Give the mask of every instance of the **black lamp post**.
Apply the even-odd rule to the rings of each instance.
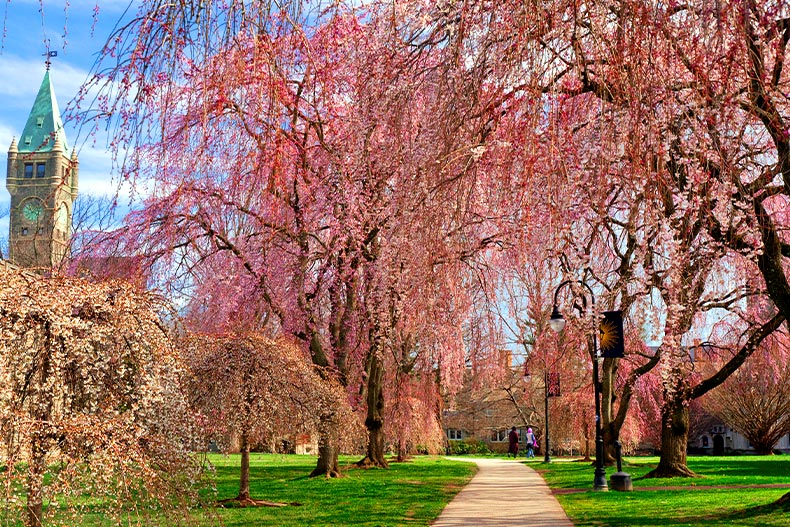
[[[594,352],[593,363],[593,379],[595,403],[596,452],[596,463],[593,490],[604,491],[608,490],[606,479],[605,469],[603,463],[603,441],[601,425],[600,408],[600,394],[598,366],[598,362],[602,359],[597,340],[596,330],[594,328],[593,333],[593,348]],[[566,322],[558,307],[558,294],[562,288],[574,282],[578,283],[585,287],[589,293],[591,301],[591,308],[594,315],[595,307],[595,298],[592,290],[589,285],[580,280],[578,281],[566,280],[561,283],[554,292],[554,300],[553,311],[549,322],[552,329],[558,333],[564,329]],[[582,302],[586,309],[586,299],[582,296]]]
[[[549,438],[549,373],[547,369],[544,374],[544,390],[545,412],[545,442],[544,463],[550,463],[551,461],[549,451],[550,447]]]

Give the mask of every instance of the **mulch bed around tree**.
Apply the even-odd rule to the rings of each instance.
[[[265,507],[301,506],[301,503],[297,502],[287,503],[269,501],[250,498],[243,499],[235,498],[231,498],[227,499],[224,499],[217,502],[220,507],[227,508]]]

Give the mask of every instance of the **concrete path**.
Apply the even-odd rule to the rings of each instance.
[[[544,481],[535,471],[517,460],[489,459],[471,459],[453,458],[457,460],[474,462],[479,466],[479,471],[445,508],[435,522],[430,525],[434,527],[493,526],[569,527],[573,525]]]

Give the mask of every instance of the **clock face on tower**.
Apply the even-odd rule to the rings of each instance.
[[[31,222],[37,222],[43,211],[43,206],[40,201],[34,199],[26,202],[23,207],[22,212],[25,219]]]

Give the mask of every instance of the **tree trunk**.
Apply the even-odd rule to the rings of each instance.
[[[665,400],[664,406],[662,410],[662,430],[661,436],[662,440],[660,461],[656,469],[648,473],[645,477],[697,477],[687,466],[687,448],[689,428],[689,414],[688,407],[682,397],[675,396],[669,400]]]
[[[605,466],[610,466],[614,464],[616,460],[616,453],[615,442],[619,436],[619,431],[616,425],[613,413],[614,409],[615,389],[614,380],[616,377],[617,368],[616,359],[612,358],[604,358],[601,370],[601,426],[603,442],[603,462]]]
[[[319,455],[317,464],[315,469],[311,472],[310,477],[325,476],[326,478],[341,477],[342,475],[340,471],[338,459],[338,450],[335,444],[325,443],[319,445]]]
[[[773,448],[777,441],[774,437],[761,434],[753,434],[754,437],[747,436],[747,438],[753,447],[756,454],[761,455],[773,455]]]
[[[250,447],[247,433],[246,432],[241,435],[240,443],[241,463],[239,489],[239,491],[237,498],[240,501],[250,499],[249,484],[250,454]]]
[[[385,446],[383,425],[384,395],[383,390],[384,370],[380,354],[373,352],[369,358],[368,367],[367,390],[367,417],[365,423],[368,430],[368,447],[366,456],[356,464],[359,466],[366,467],[374,466],[388,469],[388,463],[385,458]]]
[[[588,425],[584,425],[584,431],[585,447],[583,461],[587,462],[591,461],[591,438],[590,429]]]
[[[406,460],[408,456],[406,445],[406,441],[404,436],[402,433],[398,442],[398,446],[397,461],[402,462]]]
[[[319,430],[319,455],[316,467],[311,473],[309,477],[324,476],[327,478],[342,477],[338,460],[339,445],[338,432],[338,425],[334,415],[325,414],[321,416]]]
[[[332,413],[323,413],[319,419],[319,455],[316,468],[310,473],[310,477],[324,476],[328,478],[341,477],[338,459],[339,442],[337,417]],[[310,343],[310,350],[313,363],[322,368],[319,371],[322,378],[326,379],[328,374],[326,370],[329,364],[321,342],[318,332],[312,332]],[[345,372],[343,367],[340,371],[343,386],[346,387],[345,380]],[[343,354],[337,355],[338,351],[336,349],[336,360],[346,361],[340,358]]]
[[[43,492],[44,476],[46,468],[46,453],[42,444],[42,440],[37,432],[34,432],[31,438],[31,450],[26,485],[27,497],[25,527],[43,527]]]
[[[613,421],[604,425],[602,429],[603,442],[604,446],[604,466],[611,466],[615,464],[616,460],[616,451],[615,442],[619,436],[619,431],[616,431]]]

